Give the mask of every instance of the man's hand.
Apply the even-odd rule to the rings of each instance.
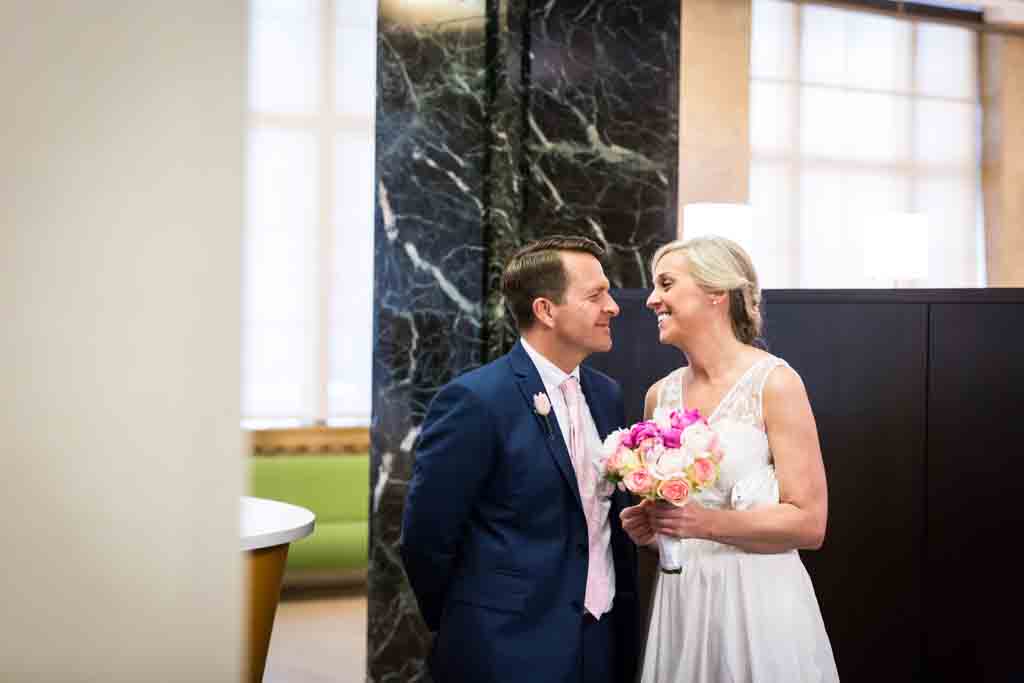
[[[645,499],[640,504],[623,509],[619,515],[624,529],[634,543],[638,546],[649,546],[655,544],[656,540],[655,532],[650,523],[647,509],[652,505],[651,501]]]

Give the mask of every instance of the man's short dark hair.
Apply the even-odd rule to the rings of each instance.
[[[590,254],[600,261],[606,253],[598,244],[587,238],[575,236],[552,236],[529,244],[516,252],[505,266],[502,279],[502,290],[506,304],[521,333],[534,325],[533,303],[536,298],[546,298],[558,304],[563,303],[568,284],[568,276],[559,252],[576,252]]]

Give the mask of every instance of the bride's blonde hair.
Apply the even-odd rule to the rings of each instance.
[[[733,331],[738,340],[746,344],[752,344],[761,336],[763,324],[762,316],[760,311],[761,293],[757,275],[749,255],[737,243],[719,236],[705,236],[686,240],[677,240],[664,245],[654,254],[651,267],[653,272],[661,258],[670,253],[681,252],[686,256],[689,274],[701,289],[710,292],[728,292],[730,318]]]

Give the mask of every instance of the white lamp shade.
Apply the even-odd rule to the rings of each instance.
[[[734,241],[751,254],[753,243],[753,210],[749,205],[743,204],[713,203],[691,203],[683,207],[683,238],[688,239],[709,235],[720,236]]]
[[[864,264],[865,274],[871,278],[891,281],[904,280],[922,280],[928,277],[929,230],[926,215],[918,213],[893,213],[877,217],[865,227],[865,241]]]

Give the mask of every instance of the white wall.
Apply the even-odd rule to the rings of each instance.
[[[246,11],[244,2],[133,2],[105,0],[0,3],[0,88],[0,435],[0,681],[238,681],[241,667],[242,579],[237,530],[243,467],[239,414],[240,251],[242,216]]]

